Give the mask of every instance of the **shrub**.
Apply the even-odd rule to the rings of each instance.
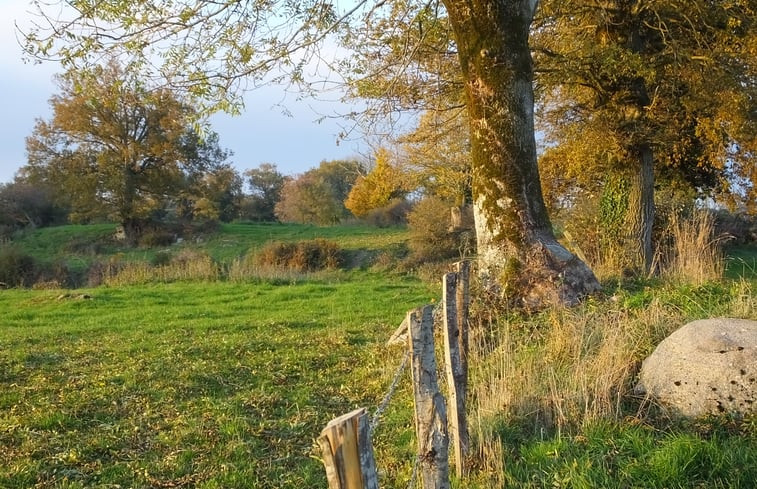
[[[172,261],[173,257],[172,252],[165,250],[161,250],[156,253],[152,258],[150,262],[152,266],[163,266],[167,265]]]
[[[285,269],[302,272],[338,268],[343,260],[343,254],[337,244],[323,239],[304,241],[295,243],[273,242],[263,247],[255,256],[256,263],[262,267]]]
[[[73,272],[65,261],[59,260],[49,264],[42,265],[37,264],[36,282],[31,286],[36,289],[72,287],[76,285],[76,274]]]
[[[168,246],[174,243],[176,236],[173,232],[163,229],[152,229],[147,231],[146,231],[140,236],[139,241],[140,246],[151,248],[152,247],[161,247]]]
[[[0,282],[11,287],[19,287],[28,286],[34,283],[38,273],[36,260],[31,256],[26,254],[14,247],[3,247],[0,251]]]
[[[390,203],[383,207],[369,211],[363,218],[367,222],[378,227],[389,227],[407,223],[407,217],[412,207],[408,200],[398,198],[391,201]]]
[[[126,266],[115,256],[108,262],[94,261],[89,267],[86,273],[86,282],[88,287],[97,287],[107,282],[110,278],[115,276]]]
[[[420,201],[408,215],[409,239],[409,246],[411,253],[411,260],[419,262],[430,262],[468,255],[473,245],[473,232],[467,231],[451,230],[451,206],[437,197],[431,196]]]

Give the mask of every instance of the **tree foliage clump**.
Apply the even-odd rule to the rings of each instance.
[[[450,219],[451,207],[449,203],[436,196],[431,195],[424,198],[415,205],[408,215],[409,245],[412,261],[421,262],[435,262],[455,258],[461,258],[471,255],[475,245],[471,230],[456,229],[452,228]]]
[[[0,236],[9,234],[17,229],[27,227],[41,227],[65,222],[67,215],[67,210],[56,203],[53,191],[49,186],[41,186],[33,185],[27,182],[17,180],[6,184],[0,184]]]
[[[653,1],[636,2],[614,1],[599,3],[583,0],[551,1],[542,2],[532,39],[537,69],[537,84],[541,98],[541,121],[548,147],[540,161],[547,196],[554,207],[569,206],[580,193],[597,194],[619,179],[629,182],[626,213],[621,231],[616,237],[617,249],[633,250],[626,265],[649,273],[652,264],[655,211],[654,190],[664,187],[678,194],[688,193],[690,199],[708,197],[744,208],[754,207],[756,199],[754,154],[757,149],[755,62],[757,58],[757,33],[754,7],[749,1],[719,2],[700,0],[681,2]]]
[[[391,154],[387,149],[383,148],[376,151],[374,167],[368,174],[359,176],[349,193],[344,205],[355,217],[364,217],[372,211],[386,207],[395,200],[403,198],[409,191],[408,175],[400,170],[391,160]]]
[[[243,218],[251,220],[258,221],[271,222],[276,220],[275,208],[281,197],[282,190],[288,178],[278,171],[277,165],[270,163],[262,163],[259,167],[247,170],[244,174],[246,178],[251,192],[244,203]]]
[[[352,187],[363,170],[362,164],[357,161],[344,160],[322,161],[319,166],[308,171],[298,177],[288,180],[284,185],[281,191],[281,198],[275,207],[275,215],[280,221],[322,225],[336,224],[351,215],[344,204]]]

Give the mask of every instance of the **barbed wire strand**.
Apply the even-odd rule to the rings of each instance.
[[[379,423],[380,417],[386,409],[397,388],[397,387],[407,365],[410,357],[410,351],[407,350],[400,365],[395,373],[392,383],[387,393],[381,403],[375,411],[371,421],[370,428],[371,433],[376,429]]]

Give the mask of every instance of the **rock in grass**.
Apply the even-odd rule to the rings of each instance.
[[[695,417],[710,414],[747,414],[756,412],[757,390],[757,321],[721,318],[694,321],[683,326],[661,342],[655,350],[643,363],[636,393],[648,396],[684,416]]]

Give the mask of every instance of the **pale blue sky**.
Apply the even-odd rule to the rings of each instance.
[[[337,136],[342,129],[339,120],[326,120],[320,123],[315,122],[320,116],[347,112],[349,108],[335,102],[305,100],[297,102],[295,94],[286,95],[281,87],[265,87],[246,96],[246,110],[242,116],[234,117],[219,114],[211,120],[212,128],[219,133],[222,146],[235,152],[232,160],[240,171],[267,162],[275,163],[284,174],[294,174],[318,165],[319,161],[351,157],[366,151],[366,145],[351,140],[337,144]],[[50,114],[47,101],[56,90],[51,78],[60,68],[55,64],[34,65],[22,63],[21,50],[16,40],[14,21],[22,25],[28,21],[29,0],[0,0],[0,99],[0,182],[10,182],[18,168],[26,163],[25,138],[33,129],[35,118],[48,118]],[[292,116],[284,115],[284,107]],[[336,98],[336,94],[329,94],[330,99]]]

